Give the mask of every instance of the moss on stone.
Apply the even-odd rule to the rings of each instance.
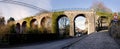
[[[27,23],[27,27],[30,28],[30,21],[32,20],[34,16],[30,16],[32,17],[27,17],[24,19]]]
[[[57,20],[58,16],[62,15],[63,13],[64,15],[64,11],[60,11],[62,12],[53,12],[52,19],[52,33],[57,33],[58,29],[57,28]]]

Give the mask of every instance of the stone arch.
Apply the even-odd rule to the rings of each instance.
[[[15,29],[16,33],[20,33],[20,29],[21,31],[20,27],[20,23],[16,23],[16,25]]]
[[[65,33],[63,33],[66,36],[66,35],[69,35],[69,32],[70,30],[69,30],[69,27],[70,27],[70,22],[69,22],[69,24],[68,24],[68,28],[61,29],[59,28],[60,25],[59,25],[59,21],[61,18],[67,18],[68,19],[68,21],[70,21],[70,20],[67,15],[59,15],[56,20],[57,21],[57,30],[60,36],[60,32],[62,32],[62,30],[64,30],[65,29]],[[64,23],[64,22],[63,22]],[[67,23],[67,22],[66,23]],[[67,27],[67,26],[66,26]],[[64,32],[64,31],[63,32]],[[67,31],[67,32],[66,32]]]
[[[28,22],[24,21],[22,22],[22,26],[26,26],[26,23]]]
[[[24,33],[26,30],[27,26],[27,22],[25,21],[23,21],[22,24],[22,30],[21,28],[22,31],[20,32]]]
[[[80,30],[78,31],[81,32],[83,34],[87,34],[88,30],[87,26],[88,28],[87,23],[88,25],[87,16],[84,14],[79,14],[75,16],[74,19],[74,35],[76,35],[76,30]],[[85,23],[86,28],[83,30],[82,30],[79,28],[75,27],[76,24],[75,21],[77,17],[82,17],[86,18]]]
[[[108,29],[109,22],[108,21],[108,17],[106,16],[100,16],[97,21],[97,25],[96,30],[98,31]]]
[[[48,25],[48,23],[52,23],[50,22],[51,20],[51,18],[47,16],[45,17],[43,17],[40,22],[40,25],[45,28],[50,27],[49,25],[51,24]]]
[[[41,23],[40,23],[43,28],[45,24],[45,19],[47,18],[43,17],[41,20]]]
[[[42,29],[42,31],[46,31],[47,33],[51,33],[52,31],[52,18],[48,16],[43,16],[45,17],[42,17],[40,21],[40,25]],[[49,29],[48,30],[48,28],[49,28]]]
[[[30,22],[30,27],[35,29],[36,28],[38,27],[38,23],[36,19],[32,19]]]

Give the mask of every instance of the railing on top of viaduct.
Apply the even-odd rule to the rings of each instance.
[[[51,12],[55,12],[62,11],[70,11],[74,10],[79,11],[96,11],[94,9],[86,8],[67,8],[63,9],[59,9],[49,11]]]

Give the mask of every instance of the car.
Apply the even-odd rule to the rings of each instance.
[[[75,36],[78,37],[79,37],[83,34],[81,32],[77,32]]]

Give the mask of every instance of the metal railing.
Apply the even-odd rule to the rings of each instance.
[[[19,5],[27,7],[34,9],[38,11],[45,12],[47,11],[48,13],[48,10],[43,9],[33,5],[21,2],[17,1],[9,0],[4,0],[0,1],[1,2],[6,3]]]
[[[66,9],[62,9],[50,10],[52,12],[64,11],[75,11],[73,10],[80,11],[96,11],[94,9],[86,8],[64,8]]]

